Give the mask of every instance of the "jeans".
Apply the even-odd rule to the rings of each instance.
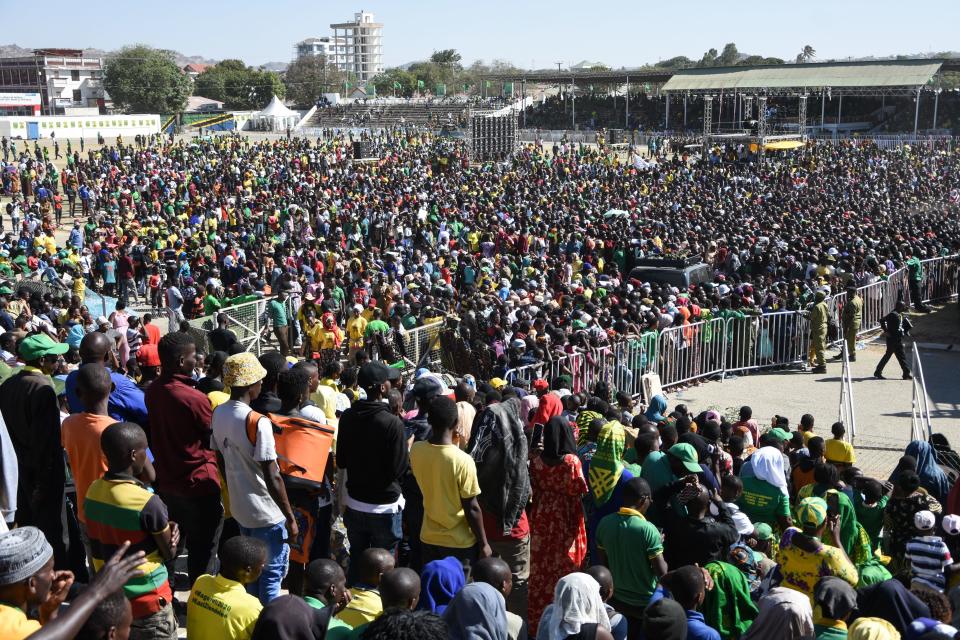
[[[391,553],[395,554],[402,536],[402,512],[377,514],[358,511],[346,506],[343,518],[346,527],[350,550],[351,561],[348,576],[348,582],[351,586],[357,581],[356,564],[352,559],[359,559],[361,552],[369,548],[383,548]]]
[[[191,587],[197,578],[206,573],[213,575],[216,571],[216,552],[224,514],[220,493],[212,495],[188,497],[166,494],[160,495],[168,509],[170,519],[178,524],[181,534],[180,547],[188,549],[187,566]],[[174,560],[167,565],[172,577]]]
[[[240,526],[241,535],[258,539],[264,542],[267,546],[267,561],[258,581],[247,585],[247,592],[259,598],[264,606],[279,596],[281,583],[286,574],[289,556],[289,547],[287,543],[287,533],[284,522],[275,525],[251,529]]]
[[[167,603],[160,611],[143,618],[132,620],[129,637],[132,640],[176,640],[178,623],[171,603]]]

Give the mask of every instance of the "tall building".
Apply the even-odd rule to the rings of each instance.
[[[343,58],[346,54],[345,40],[341,38],[335,41],[332,37],[326,36],[324,37],[312,37],[296,43],[295,48],[295,58],[300,58],[311,55],[322,55],[332,64],[335,58],[338,54]]]
[[[343,71],[354,74],[360,82],[366,82],[383,71],[382,52],[382,24],[374,22],[374,13],[362,11],[355,13],[353,22],[331,24],[334,42],[339,43],[342,37],[344,45],[344,53],[335,52],[333,62]]]
[[[72,49],[37,49],[29,56],[0,58],[0,92],[11,94],[40,94],[40,104],[43,115],[55,115],[64,114],[66,109],[76,107],[95,107],[103,111],[109,99],[103,88],[103,59],[83,57],[83,51]]]

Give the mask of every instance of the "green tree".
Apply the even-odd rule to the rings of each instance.
[[[712,48],[705,52],[698,65],[700,67],[710,67],[715,66],[718,58],[718,51],[714,48]]]
[[[286,94],[285,87],[278,74],[273,72],[249,67],[239,60],[223,60],[206,70],[197,77],[194,86],[194,94],[223,101],[225,108],[242,110],[261,109],[266,106],[274,95],[283,98]]]
[[[416,83],[417,79],[415,75],[400,68],[390,68],[373,78],[372,82],[376,88],[377,95],[384,96],[390,96],[411,97],[416,90]]]
[[[308,55],[298,58],[289,66],[283,79],[283,83],[286,88],[286,95],[299,107],[308,108],[314,106],[323,93],[336,92],[342,88],[344,75],[336,66],[327,60],[325,56]]]
[[[438,51],[434,51],[430,58],[429,63],[433,65],[437,68],[441,84],[454,80],[455,76],[463,69],[461,64],[462,56],[454,49],[445,49]]]
[[[104,70],[104,87],[116,106],[129,113],[176,113],[183,108],[190,93],[191,85],[190,79],[179,69],[171,51],[154,49],[143,44],[125,47],[107,59]]]
[[[726,44],[723,49],[717,60],[718,66],[732,66],[736,64],[739,59],[739,52],[735,44],[731,42]]]
[[[685,56],[677,56],[656,63],[655,67],[663,69],[680,69],[694,66],[694,62]]]
[[[810,45],[808,44],[803,47],[801,51],[796,58],[796,62],[800,63],[804,63],[809,62],[816,57],[816,50]]]

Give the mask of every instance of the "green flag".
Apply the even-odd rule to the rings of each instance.
[[[512,82],[503,82],[503,95],[513,97],[513,92],[514,86]]]
[[[650,83],[644,83],[644,90],[647,94],[648,93],[651,91],[651,87]]]
[[[367,96],[374,97],[377,95],[376,92],[376,88],[374,84],[370,83],[371,84],[366,85],[365,89],[366,93]]]
[[[401,83],[398,81],[394,81],[393,86],[394,89],[401,89],[402,87]]]
[[[438,83],[435,88],[435,96],[446,96],[446,85],[443,83]]]
[[[487,80],[485,82],[485,88],[489,89],[490,87],[491,89],[491,81]]]
[[[464,83],[463,86],[463,91],[465,92],[469,91],[470,85],[466,83]]]
[[[345,81],[345,89],[348,90],[350,89],[352,85],[351,84],[349,81]]]
[[[417,83],[417,88],[421,90],[425,88],[425,84],[423,80],[418,80]]]

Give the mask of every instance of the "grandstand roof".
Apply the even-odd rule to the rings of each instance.
[[[941,68],[943,60],[903,60],[899,61],[823,63],[688,69],[677,71],[663,87],[663,92],[690,93],[705,93],[721,91],[754,91],[760,93],[780,93],[829,88],[840,93],[888,93],[912,91],[927,84]]]

